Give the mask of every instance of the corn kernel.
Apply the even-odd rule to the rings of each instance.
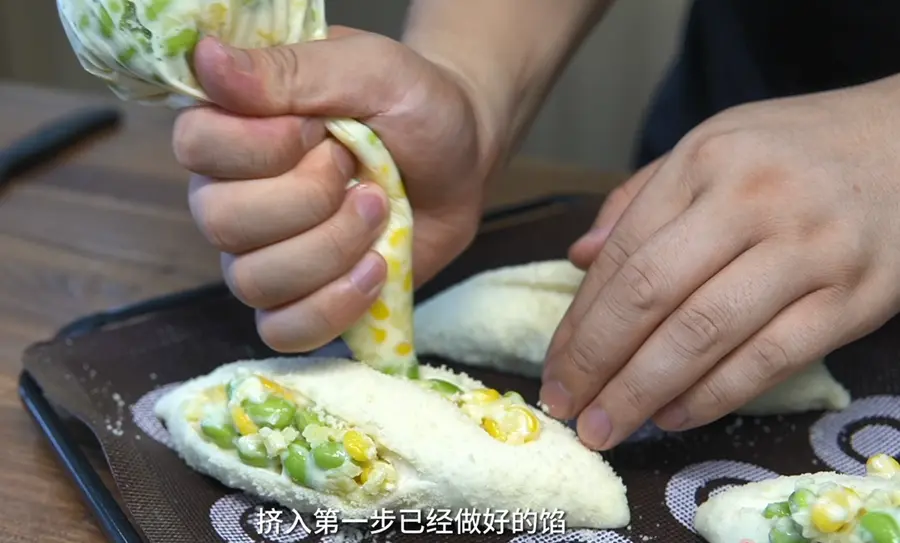
[[[219,385],[221,386],[214,387],[209,390],[207,395],[209,400],[214,403],[227,403],[228,400],[227,397],[225,385]]]
[[[373,464],[367,464],[362,468],[362,472],[356,478],[360,485],[366,484],[371,477],[374,471],[374,467]]]
[[[374,458],[376,454],[376,448],[374,442],[369,438],[360,432],[355,430],[350,430],[345,433],[343,440],[344,447],[350,457],[357,462],[366,462]]]
[[[840,487],[823,492],[810,509],[812,524],[822,533],[834,533],[839,531],[848,523],[854,519],[861,508],[862,502],[858,494],[850,488],[844,487]]]
[[[501,398],[500,394],[496,389],[484,388],[482,389],[476,389],[471,391],[466,395],[468,400],[478,404],[486,404]]]
[[[241,435],[249,435],[258,433],[258,428],[243,409],[238,406],[236,406],[231,409],[231,416],[235,427]]]
[[[507,437],[507,433],[502,430],[499,424],[495,419],[486,417],[482,421],[482,426],[485,431],[494,438],[501,441],[506,441]]]
[[[898,463],[896,459],[886,454],[877,454],[868,459],[866,466],[866,470],[868,475],[886,476],[890,477],[900,472],[900,463]]]
[[[517,416],[517,421],[520,425],[520,433],[523,434],[525,442],[533,441],[540,435],[540,424],[536,416],[528,408],[518,405],[514,405],[508,409]]]
[[[265,389],[271,393],[282,397],[286,399],[293,399],[293,395],[292,393],[273,381],[261,376],[257,376],[257,377]]]

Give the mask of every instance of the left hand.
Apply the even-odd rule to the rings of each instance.
[[[576,264],[589,265],[587,276],[555,335],[547,355],[541,398],[556,419],[578,418],[578,435],[591,448],[603,450],[616,446],[649,419],[665,430],[683,430],[707,424],[729,413],[826,354],[877,329],[900,309],[900,80],[896,77],[850,89],[744,105],[721,113],[694,129],[665,157],[638,173],[600,215],[597,229],[573,246],[570,257]]]

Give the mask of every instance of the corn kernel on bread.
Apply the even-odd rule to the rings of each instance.
[[[170,431],[175,448],[189,465],[231,487],[241,489],[305,512],[321,507],[337,509],[347,516],[370,516],[380,509],[520,509],[565,511],[568,527],[614,528],[627,525],[630,518],[624,484],[599,455],[584,448],[571,430],[534,409],[542,427],[539,439],[517,446],[495,440],[451,401],[413,381],[388,376],[362,364],[336,359],[277,358],[268,360],[234,362],[179,386],[160,400],[155,410]],[[243,372],[259,373],[311,399],[332,415],[349,422],[374,437],[382,447],[400,459],[394,491],[365,503],[351,503],[333,494],[317,492],[294,483],[278,472],[245,465],[230,451],[225,451],[203,438],[186,414],[191,399],[212,387],[222,386]],[[438,378],[466,389],[479,389],[485,385],[465,375],[423,365],[422,379]]]
[[[436,295],[420,304],[415,311],[415,341],[418,353],[440,356],[450,360],[475,366],[491,367],[517,374],[537,378],[542,373],[545,354],[555,331],[571,304],[585,274],[566,260],[552,260],[495,269],[474,276]],[[817,362],[738,410],[739,414],[760,415],[842,409],[849,405],[851,395],[830,373],[822,362]]]

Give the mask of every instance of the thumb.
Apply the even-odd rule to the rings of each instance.
[[[327,39],[266,48],[242,49],[231,47],[213,38],[205,38],[197,45],[194,55],[194,67],[198,81],[212,102],[233,113],[252,116],[308,115],[364,118],[378,114],[394,103],[394,89],[401,88],[387,75],[398,73],[393,64],[401,58],[401,47],[387,38],[364,32],[340,29]]]
[[[611,192],[604,201],[600,211],[591,229],[574,243],[569,250],[569,259],[577,267],[586,271],[599,254],[613,229],[627,208],[644,186],[654,175],[668,155],[664,155],[642,168],[626,181]]]

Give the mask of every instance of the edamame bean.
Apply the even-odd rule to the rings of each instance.
[[[894,518],[885,512],[871,511],[862,516],[859,522],[861,528],[871,534],[873,543],[900,543],[900,528]]]
[[[294,419],[294,424],[298,430],[302,433],[303,431],[308,425],[313,424],[321,426],[325,426],[316,413],[306,408],[297,409]]]
[[[272,461],[268,458],[266,449],[264,445],[261,441],[256,441],[240,440],[238,443],[238,456],[244,463],[256,467],[269,467]]]
[[[164,42],[164,48],[167,56],[172,57],[189,54],[195,47],[199,39],[199,33],[193,29],[184,29],[177,34],[168,38]]]
[[[768,504],[763,513],[763,516],[768,519],[775,518],[788,517],[792,514],[788,502],[776,502]]]
[[[259,426],[265,426],[277,429],[283,429],[290,425],[293,420],[295,414],[296,408],[291,402],[277,396],[269,396],[266,400],[260,403],[256,403],[246,400],[242,403],[242,407],[253,422]]]
[[[462,389],[450,382],[438,379],[430,379],[426,381],[429,388],[443,395],[450,396],[462,393]]]
[[[220,424],[209,421],[203,421],[201,424],[201,429],[204,435],[206,436],[218,446],[224,449],[235,449],[234,440],[240,437],[238,433],[232,425],[227,422]]]
[[[113,20],[109,13],[102,5],[99,9],[100,16],[99,17],[100,27],[102,35],[107,38],[112,38],[115,29],[115,25]]]
[[[292,444],[288,446],[288,450],[283,461],[283,466],[289,477],[296,483],[307,486],[307,464],[309,452],[306,448],[296,444]]]
[[[816,497],[814,493],[807,489],[800,489],[793,492],[790,496],[788,500],[790,511],[794,513],[807,508],[815,501]]]
[[[780,518],[769,532],[769,543],[809,543],[809,540],[802,536],[802,531],[799,525],[790,518]]]
[[[341,444],[336,442],[327,442],[313,449],[313,457],[317,465],[321,468],[327,470],[339,467],[345,462],[345,453]]]
[[[145,9],[145,13],[147,20],[152,21],[156,21],[161,13],[167,8],[171,1],[172,0],[151,0],[147,5]]]

